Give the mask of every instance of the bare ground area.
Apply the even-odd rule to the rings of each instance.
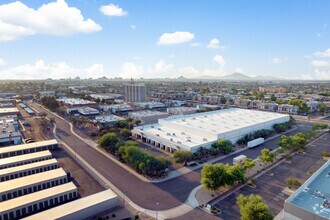
[[[66,154],[66,152],[61,149],[58,150],[52,151],[53,157],[57,159],[59,163],[59,164],[65,171],[70,172],[72,177],[74,180],[73,181],[78,188],[78,192],[81,197],[84,197],[104,190],[105,189],[86,172],[71,158]]]

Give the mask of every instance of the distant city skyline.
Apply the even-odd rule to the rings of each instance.
[[[330,80],[330,22],[330,1],[300,1],[296,0],[286,1],[269,0],[243,1],[206,0],[202,1],[174,0],[163,1],[147,0],[136,1],[82,0],[23,0],[19,1],[3,0],[0,4],[0,79],[38,79],[51,78],[55,79],[79,76],[81,78],[117,77],[130,78],[176,78],[182,76],[187,78],[212,77],[219,77],[236,72],[251,76],[259,75],[289,79],[312,80]]]

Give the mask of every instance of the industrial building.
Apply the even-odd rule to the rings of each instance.
[[[225,109],[227,110],[222,110],[193,114],[189,115],[166,118],[158,120],[158,124],[146,125],[135,127],[132,131],[132,136],[154,146],[164,149],[168,147],[172,152],[175,150],[182,149],[194,152],[203,147],[208,148],[215,142],[220,139],[228,140],[234,143],[242,137],[252,132],[263,129],[272,129],[273,125],[279,123],[288,122],[290,118],[289,115],[267,112],[242,109]]]
[[[55,159],[47,159],[49,160],[45,160],[27,164],[19,166],[12,167],[5,169],[1,169],[0,172],[0,182],[2,182],[30,175],[42,172],[59,168],[58,161]],[[2,159],[0,160],[4,160],[6,159]]]
[[[118,200],[117,196],[113,191],[109,189],[80,199],[61,205],[25,218],[23,220],[48,220],[59,219],[63,220],[82,219],[86,219],[104,211],[108,210],[117,206],[118,204]]]
[[[11,115],[15,115],[19,114],[19,110],[15,107],[10,107],[8,108],[0,108],[0,117],[3,116]]]
[[[125,120],[126,119],[119,116],[114,115],[110,114],[112,115],[107,115],[95,116],[94,121],[94,122],[99,123],[101,123],[104,127],[105,125],[105,127],[114,125],[117,121],[121,120]]]
[[[82,108],[78,108],[78,113],[84,116],[98,115],[100,113],[99,110],[95,109],[96,108],[86,107],[80,107]]]
[[[133,110],[133,109],[130,105],[124,104],[115,104],[111,105],[103,105],[99,107],[105,112],[117,113],[122,112],[127,112]]]
[[[27,176],[23,177],[2,182],[0,182],[0,203],[7,200],[38,191],[42,190],[68,182],[67,173],[61,168],[56,169]]]
[[[134,84],[133,82],[130,84],[126,84],[125,87],[125,101],[128,102],[146,102],[146,86],[143,84]]]
[[[191,107],[176,107],[172,108],[167,108],[167,112],[172,115],[187,115],[197,113],[197,108]]]
[[[134,103],[134,105],[141,109],[165,109],[166,105],[165,104],[161,102],[157,102],[153,101],[154,102],[140,102]]]
[[[166,118],[170,115],[166,112],[155,111],[145,110],[146,111],[131,112],[127,115],[134,120],[140,120],[145,124],[152,124],[157,123],[158,119]]]
[[[22,137],[17,120],[17,116],[9,115],[8,116],[4,116],[0,117],[0,147],[4,146],[20,144],[22,143]]]
[[[32,193],[5,201],[0,203],[0,220],[5,220],[20,219],[25,216],[33,214],[37,212],[56,205],[62,204],[67,201],[75,199],[78,196],[77,191],[77,187],[71,182],[53,187],[33,193]]]
[[[54,149],[56,149],[58,148],[58,142],[54,139],[50,139],[52,140],[48,140],[31,143],[12,146],[0,148],[0,159],[3,158],[21,155],[36,152]]]
[[[32,153],[21,155],[19,156],[7,157],[0,159],[0,170],[3,169],[12,167],[19,166],[31,163],[33,163],[50,159],[52,158],[52,155],[50,151],[48,150],[44,151],[43,151]]]
[[[40,94],[40,98],[45,97],[55,97],[55,93],[56,95],[55,91],[40,91],[39,94]]]
[[[96,103],[92,101],[76,98],[59,98],[61,99],[57,99],[60,103],[69,108],[81,107],[85,107],[88,106],[93,108],[97,107],[97,103]]]
[[[284,207],[284,220],[325,220],[330,219],[330,160],[317,171],[302,185],[288,198],[285,200]]]

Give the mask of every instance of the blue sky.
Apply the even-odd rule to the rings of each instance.
[[[90,0],[61,0],[57,1],[23,0],[19,3],[7,0],[1,0],[0,5],[0,79],[17,78],[73,77],[79,75],[83,78],[104,76],[111,77],[139,78],[176,77],[181,75],[188,77],[197,77],[205,75],[218,76],[239,72],[249,75],[265,75],[295,79],[330,79],[330,1],[267,0],[263,1],[180,0],[139,0],[122,1]],[[108,14],[101,10],[101,6],[108,6]],[[48,10],[42,14],[41,5]],[[209,45],[212,39],[213,44]]]

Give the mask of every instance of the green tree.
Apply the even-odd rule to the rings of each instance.
[[[291,146],[293,150],[298,151],[296,150],[304,149],[305,145],[307,144],[306,135],[300,132],[294,135],[295,136],[290,137],[291,141],[289,142],[291,142]]]
[[[229,186],[239,182],[245,182],[244,174],[244,170],[241,167],[237,166],[231,166],[228,164],[217,163],[219,164],[210,164],[204,165],[204,166],[201,173],[202,175],[201,182],[203,186],[206,190],[213,191],[217,190],[222,187],[227,186]]]
[[[242,163],[244,171],[245,170],[252,169],[255,165],[255,160],[254,160],[250,158],[246,158],[244,159],[243,159]]]
[[[189,151],[185,150],[178,150],[173,153],[173,156],[175,163],[184,163],[184,165],[188,164],[186,163],[192,161],[194,158],[193,154]]]
[[[115,153],[118,149],[117,150],[116,145],[119,141],[120,140],[116,134],[117,133],[107,133],[100,138],[98,142],[99,146],[103,148],[104,149],[108,150],[112,153]]]
[[[264,149],[261,151],[261,155],[259,157],[260,161],[266,163],[271,162],[269,163],[273,162],[273,161],[275,157],[274,153],[273,153],[268,149]]]
[[[126,138],[130,137],[132,133],[131,132],[129,129],[125,128],[124,128],[120,130],[120,134]]]
[[[271,94],[270,99],[271,101],[275,102],[277,99],[275,95],[273,94]]]
[[[271,214],[267,205],[264,201],[263,198],[258,195],[251,194],[247,197],[246,197],[241,194],[237,198],[237,203],[240,209],[241,219],[242,220],[272,220],[273,218],[272,214]]]
[[[227,154],[231,152],[232,152],[233,148],[233,147],[232,143],[228,140],[217,140],[219,141],[213,144],[212,145],[213,148],[217,149],[217,151],[222,153]]]
[[[300,187],[302,184],[299,180],[293,177],[289,177],[291,178],[287,178],[286,181],[287,184],[290,189],[292,188],[296,189]]]

